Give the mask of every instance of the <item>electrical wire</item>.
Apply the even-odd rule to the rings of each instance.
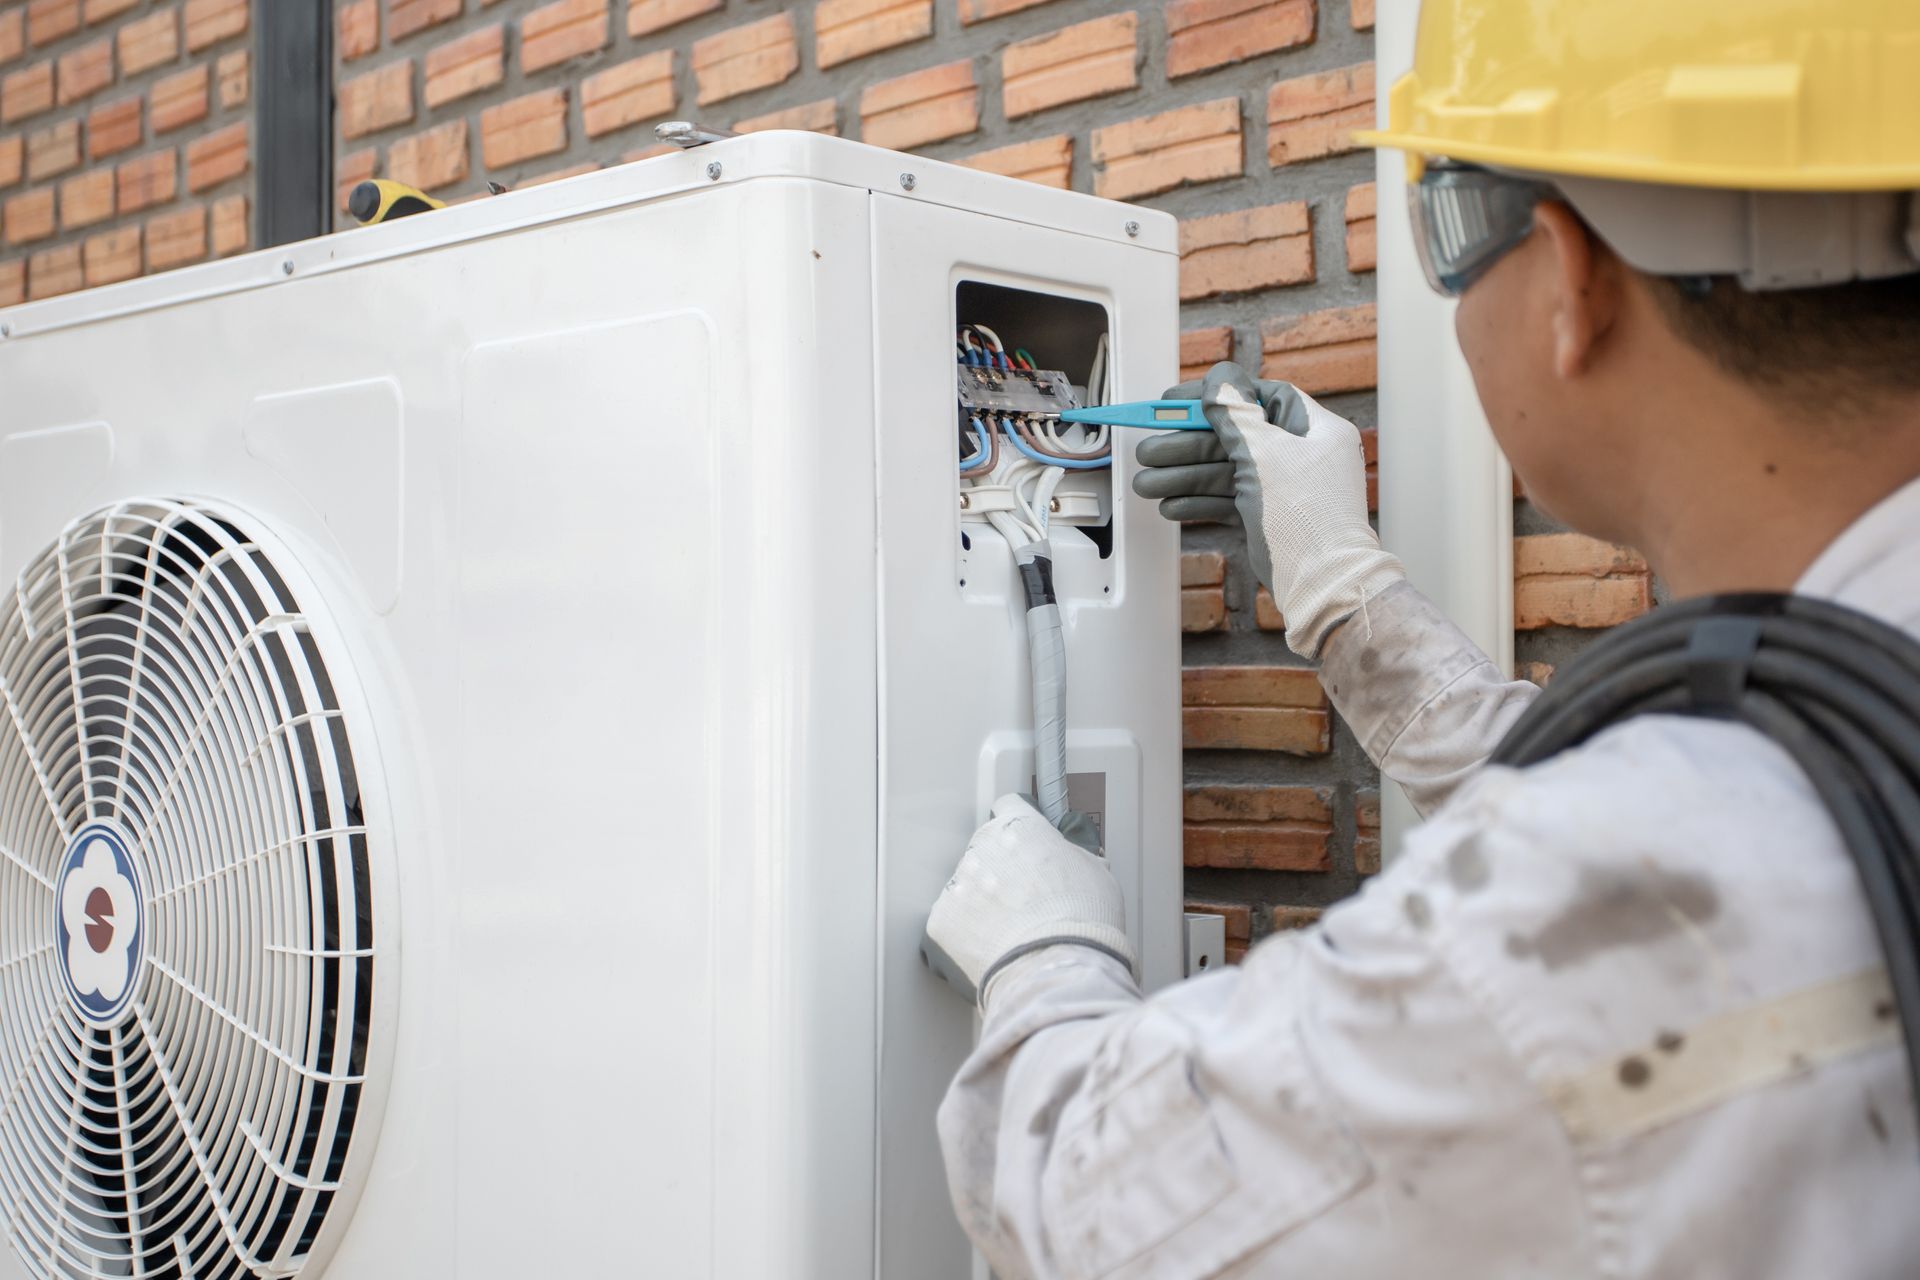
[[[1018,452],[1043,465],[1074,470],[1091,470],[1109,468],[1112,464],[1111,456],[1092,458],[1073,458],[1050,456],[1034,446],[1024,432],[1008,425],[1007,438]]]
[[[963,478],[972,470],[980,468],[984,465],[990,469],[994,451],[989,431],[976,415],[969,418],[975,434],[977,449],[975,454],[960,461],[959,465]]]
[[[1712,717],[1748,724],[1781,746],[1801,769],[1831,816],[1853,860],[1878,935],[1902,1024],[1912,1087],[1920,1097],[1920,641],[1879,620],[1828,601],[1803,596],[1756,594],[1709,597],[1672,604],[1605,637],[1562,672],[1513,727],[1490,759],[1497,764],[1524,768],[1580,744],[1610,725],[1637,714],[1666,713]]]

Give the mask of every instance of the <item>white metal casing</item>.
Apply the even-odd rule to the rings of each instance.
[[[331,1277],[584,1275],[961,1279],[973,1266],[947,1203],[932,1109],[972,1035],[972,1013],[921,966],[916,949],[926,910],[992,798],[1030,776],[1024,641],[1010,556],[985,530],[959,565],[952,408],[954,283],[969,278],[1092,300],[1109,310],[1118,398],[1154,396],[1176,369],[1175,234],[1170,217],[810,134],[760,134],[398,222],[0,313],[0,582],[86,511],[139,494],[205,498],[253,516],[298,558],[363,700],[385,786],[366,790],[397,892],[400,951],[390,1087],[357,1207],[330,1226]],[[1069,658],[1069,770],[1105,774],[1109,851],[1124,882],[1148,983],[1180,973],[1177,532],[1128,491],[1131,447],[1120,450],[1112,557],[1068,530],[1057,555]],[[0,1279],[27,1274],[0,1249]]]

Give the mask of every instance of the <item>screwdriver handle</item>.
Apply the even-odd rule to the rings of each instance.
[[[1097,406],[1063,411],[1060,416],[1063,422],[1161,430],[1211,430],[1198,400],[1169,400],[1161,399]]]
[[[444,208],[444,203],[409,185],[388,179],[369,179],[356,185],[348,198],[348,212],[362,225],[384,222],[426,211]]]

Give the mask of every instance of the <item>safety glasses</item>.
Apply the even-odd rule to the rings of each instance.
[[[1429,161],[1420,180],[1409,188],[1409,203],[1415,243],[1421,265],[1431,286],[1443,296],[1457,297],[1530,234],[1534,206],[1558,195],[1551,185],[1445,160]]]

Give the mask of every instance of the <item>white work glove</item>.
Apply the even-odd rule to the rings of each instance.
[[[1316,658],[1327,633],[1405,575],[1398,559],[1382,550],[1368,520],[1364,461],[1358,429],[1287,383],[1253,380],[1238,365],[1222,361],[1201,380],[1167,389],[1164,399],[1199,399],[1213,431],[1171,431],[1150,436],[1139,444],[1133,488],[1142,497],[1157,499],[1166,518],[1241,523],[1246,529],[1254,571],[1271,592],[1285,618],[1287,645],[1303,657]]]
[[[923,954],[930,966],[984,1009],[993,980],[1010,961],[1046,946],[1067,943],[1091,947],[1133,967],[1122,890],[1105,859],[1062,834],[1024,796],[1007,795],[995,803],[990,820],[977,831],[933,908],[927,924]]]

